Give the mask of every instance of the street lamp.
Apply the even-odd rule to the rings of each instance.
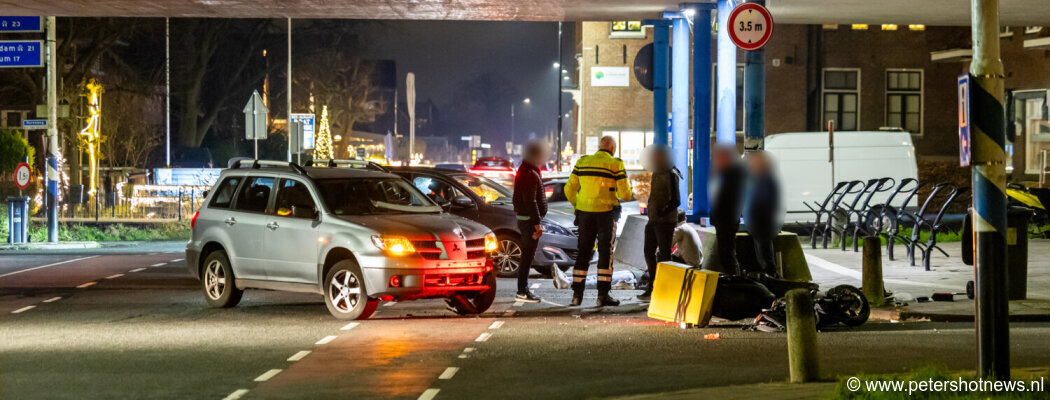
[[[514,143],[515,139],[515,107],[517,103],[516,102],[511,104],[510,114],[511,122],[511,143]],[[521,102],[526,105],[531,104],[531,98],[524,98]]]

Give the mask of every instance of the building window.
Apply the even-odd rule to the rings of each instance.
[[[922,134],[923,94],[923,70],[887,70],[886,77],[886,126],[891,127],[899,127],[913,134]]]
[[[860,69],[827,68],[823,72],[822,101],[823,121],[833,121],[836,130],[845,131],[857,131],[859,126],[860,90]]]
[[[641,21],[611,21],[611,30],[610,38],[645,38],[645,34],[642,23]]]

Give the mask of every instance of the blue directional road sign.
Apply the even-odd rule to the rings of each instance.
[[[0,32],[42,32],[43,30],[42,16],[0,16]]]
[[[958,76],[958,99],[959,103],[958,112],[959,151],[960,167],[969,167],[971,162],[972,148],[970,124],[970,109],[972,97],[970,89],[970,74],[963,74]]]
[[[43,42],[40,40],[4,40],[0,42],[0,68],[12,68],[39,67],[43,67]]]

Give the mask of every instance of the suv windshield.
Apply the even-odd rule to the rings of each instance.
[[[358,178],[354,179],[339,178],[316,180],[324,202],[331,212],[337,215],[360,215],[414,213],[432,213],[441,212],[441,207],[436,205],[424,196],[415,188],[403,179],[395,178],[363,179]]]
[[[513,194],[509,189],[487,178],[466,174],[454,175],[452,177],[467,187],[481,198],[487,203],[505,203],[512,202]]]

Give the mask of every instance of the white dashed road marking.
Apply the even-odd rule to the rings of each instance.
[[[436,395],[440,392],[440,389],[432,388],[430,388],[423,392],[418,398],[418,400],[430,400],[434,399]]]
[[[88,282],[80,285],[76,286],[76,288],[86,288],[90,286],[94,285],[98,282]]]
[[[13,311],[10,313],[14,314],[18,314],[32,309],[36,307],[35,305],[29,305]]]
[[[443,380],[447,380],[452,379],[454,375],[458,372],[459,368],[455,367],[448,367],[438,378],[438,379]]]
[[[484,342],[488,340],[492,335],[492,334],[488,332],[483,332],[485,333],[480,334],[478,338],[475,339],[476,342]]]
[[[510,317],[514,315],[515,314],[515,310],[508,310],[504,312],[503,316],[506,317]]]
[[[236,400],[241,399],[244,395],[248,393],[250,391],[247,389],[238,389],[223,399],[224,400]]]
[[[122,276],[124,276],[124,274],[116,274],[109,276],[104,279],[113,279],[118,278]]]
[[[264,382],[270,379],[278,374],[283,370],[281,369],[271,369],[258,377],[254,379],[254,381],[259,382]]]
[[[1,278],[17,274],[31,271],[46,268],[64,264],[71,263],[96,257],[98,256],[88,256],[90,257],[85,257],[69,260],[59,262],[20,270],[15,271],[0,275],[0,279]]]
[[[56,296],[43,301],[43,303],[49,303],[62,299],[62,297],[58,296]]]
[[[172,263],[183,261],[185,259],[180,258],[178,259],[174,259],[169,262]]]
[[[392,301],[390,302],[386,302],[382,305],[387,307],[392,306],[398,303],[396,301]]]
[[[317,345],[324,345],[329,343],[338,337],[336,336],[327,336],[314,343]]]
[[[144,268],[135,268],[137,269],[130,270],[129,273],[133,273],[140,272],[146,269]]]
[[[473,347],[466,347],[463,352],[466,353],[471,353],[475,351],[475,348]]]
[[[531,289],[538,289],[540,287],[540,283],[534,283],[531,285]]]
[[[292,362],[298,361],[302,359],[306,356],[311,353],[311,351],[303,350],[305,351],[300,351],[288,358],[287,361]]]
[[[164,265],[167,263],[159,263],[151,265],[151,267],[159,267]]]
[[[354,328],[360,324],[357,322],[351,322],[341,328],[340,329],[340,330],[345,331],[350,330]]]
[[[490,325],[488,329],[498,329],[503,326],[504,322],[502,321],[495,321]]]

